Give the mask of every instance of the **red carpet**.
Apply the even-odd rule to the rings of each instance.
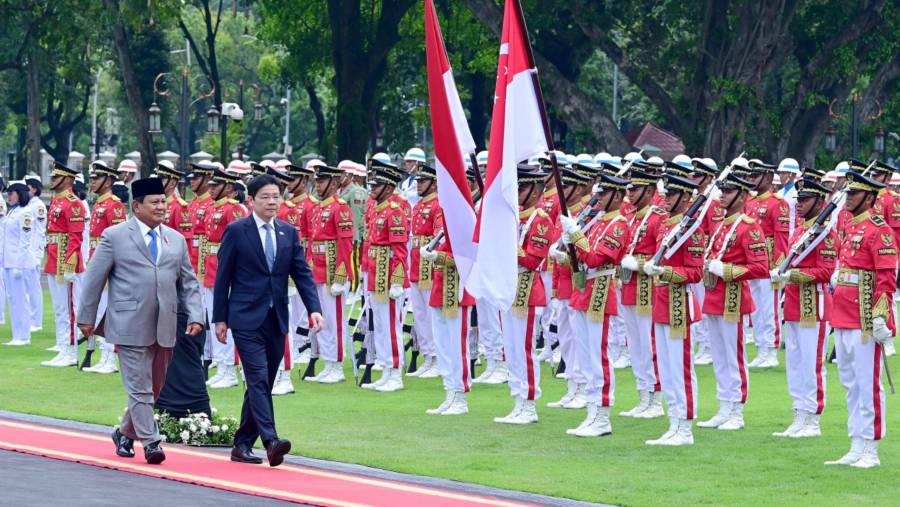
[[[329,506],[418,506],[441,507],[482,506],[517,507],[527,504],[492,497],[482,496],[308,467],[284,464],[274,469],[266,464],[252,465],[233,463],[226,454],[173,445],[164,446],[168,459],[160,466],[147,465],[142,458],[143,454],[138,443],[135,458],[120,458],[114,454],[112,440],[106,435],[0,419],[0,449],[20,452],[211,487],[234,492],[314,505]]]

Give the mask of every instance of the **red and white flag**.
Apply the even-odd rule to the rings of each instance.
[[[425,0],[425,22],[427,74],[439,202],[443,211],[446,235],[449,240],[462,287],[466,284],[477,255],[477,246],[473,239],[473,234],[476,220],[472,198],[466,178],[466,154],[474,153],[476,147],[473,139],[460,101],[434,7],[433,0]]]
[[[548,149],[542,113],[542,103],[534,78],[536,70],[518,0],[506,0],[493,109],[484,194],[476,228],[478,251],[477,261],[467,287],[474,296],[488,300],[501,311],[509,309],[514,299],[517,284],[518,268],[517,258],[519,238],[517,163]]]

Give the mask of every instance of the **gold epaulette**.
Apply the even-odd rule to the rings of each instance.
[[[749,224],[753,224],[757,221],[755,219],[747,215],[744,215],[742,218],[743,222]]]

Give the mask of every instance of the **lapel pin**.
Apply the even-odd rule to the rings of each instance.
[[[279,235],[282,236],[284,235],[284,232],[283,231],[279,231]]]

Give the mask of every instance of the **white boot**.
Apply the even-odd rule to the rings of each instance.
[[[388,368],[389,379],[383,384],[375,388],[376,391],[383,392],[395,392],[403,389],[402,372],[399,368]]]
[[[111,374],[115,373],[119,371],[117,365],[117,352],[110,350],[108,353],[98,366],[95,372],[101,374]]]
[[[794,418],[791,424],[782,432],[775,432],[771,435],[778,437],[795,437],[797,432],[806,424],[806,412],[799,410],[794,410]]]
[[[207,379],[206,384],[208,387],[216,383],[221,379],[225,372],[225,367],[220,365],[214,361],[209,368],[212,368],[214,364],[216,368],[216,373],[211,377]]]
[[[409,372],[404,375],[410,377],[418,377],[430,367],[431,360],[431,356],[423,355],[423,361],[421,365],[413,372]]]
[[[12,339],[9,341],[4,343],[4,345],[9,346],[26,346],[31,344],[30,340],[18,340]]]
[[[709,346],[707,342],[700,342],[698,345],[698,349],[694,359],[694,365],[708,365],[712,363],[712,359],[711,352]]]
[[[452,391],[446,391],[444,401],[437,407],[433,409],[427,409],[425,414],[434,415],[439,415],[449,408],[449,407],[454,400],[455,393]]]
[[[438,364],[436,356],[427,356],[430,361],[428,367],[421,372],[418,376],[420,378],[436,378],[440,376]]]
[[[593,420],[589,423],[573,432],[574,435],[580,437],[597,437],[609,435],[612,433],[612,429],[609,419],[610,411],[610,407],[598,406],[596,414]]]
[[[599,407],[597,403],[587,403],[587,414],[584,420],[575,428],[567,429],[565,434],[571,435],[575,435],[577,431],[581,430],[585,427],[593,422],[597,415],[597,411]]]
[[[273,396],[292,394],[295,390],[291,378],[290,370],[279,370],[278,375],[273,386],[272,393]]]
[[[311,352],[309,348],[307,348],[300,353],[297,358],[295,362],[298,364],[308,364],[310,360],[311,356]]]
[[[886,357],[891,357],[896,355],[895,340],[892,338],[885,343],[883,350]]]
[[[661,417],[665,414],[662,405],[662,400],[663,394],[660,390],[656,392],[648,393],[649,401],[647,408],[633,417],[640,418],[649,419]]]
[[[516,416],[506,421],[509,424],[524,425],[538,422],[538,417],[536,411],[536,405],[534,400],[530,400],[524,399],[523,401],[522,408]]]
[[[694,441],[692,431],[692,420],[679,419],[678,426],[675,434],[663,443],[663,445],[672,446],[676,446],[693,445]]]
[[[553,355],[553,350],[551,344],[545,340],[546,346],[542,350],[540,354],[537,356],[537,360],[541,362],[549,362]]]
[[[110,351],[105,348],[101,348],[101,356],[99,360],[95,365],[88,367],[82,369],[83,372],[88,372],[95,373],[103,367],[107,361]]]
[[[40,362],[41,366],[51,367],[55,367],[63,358],[65,353],[61,348],[52,359],[45,361]]]
[[[697,426],[705,428],[716,428],[728,420],[733,408],[734,403],[724,401],[720,401],[719,411],[717,413],[714,417],[706,421],[698,422]]]
[[[222,375],[216,382],[209,385],[209,389],[224,389],[233,387],[238,385],[237,373],[235,365],[226,365],[219,368],[222,370]]]
[[[463,392],[457,392],[453,397],[451,403],[447,409],[443,411],[440,415],[447,416],[468,414],[467,393]]]
[[[630,352],[627,346],[620,347],[621,352],[618,357],[615,361],[613,365],[614,369],[622,369],[630,367],[632,365],[630,356]]]
[[[54,358],[49,361],[42,362],[41,365],[43,366],[63,368],[77,365],[77,359],[75,346],[68,345],[60,346],[60,352]]]
[[[865,446],[863,451],[859,460],[849,466],[857,468],[872,468],[880,466],[880,460],[878,454],[878,441],[874,440],[865,440]]]
[[[639,403],[634,407],[628,411],[620,412],[619,416],[630,417],[634,417],[638,414],[646,410],[649,405],[650,401],[650,392],[642,390],[638,390],[639,398]]]
[[[319,383],[330,374],[334,363],[331,361],[323,360],[325,367],[316,375],[312,377],[305,379],[306,381]]]
[[[59,344],[54,344],[54,345],[45,349],[46,351],[55,352],[57,353],[61,351],[61,348]]]
[[[522,410],[524,405],[524,398],[518,397],[514,397],[514,406],[511,412],[505,416],[501,417],[494,417],[493,422],[507,424],[511,420],[517,417]]]
[[[339,383],[345,381],[345,377],[343,369],[343,364],[339,362],[335,361],[330,363],[331,369],[329,373],[321,378],[318,382],[325,384],[334,384]]]
[[[743,416],[744,404],[740,403],[733,403],[733,409],[727,421],[718,426],[718,430],[732,431],[744,428],[744,421]]]
[[[492,385],[496,385],[503,384],[508,382],[509,373],[508,368],[505,362],[499,361],[496,366],[492,375],[487,378],[482,382],[485,384]]]
[[[778,350],[775,348],[769,348],[766,357],[763,361],[760,366],[762,368],[770,368],[779,366],[778,355]]]
[[[820,416],[821,415],[807,412],[804,425],[794,434],[789,436],[796,438],[804,438],[817,437],[821,436],[820,420]]]
[[[552,408],[561,408],[572,400],[575,396],[578,389],[578,384],[572,381],[567,382],[567,390],[561,399],[555,402],[551,402],[546,404],[547,407]]]
[[[582,409],[586,407],[587,403],[587,399],[585,395],[586,384],[577,384],[577,386],[574,397],[567,403],[563,405],[563,408],[568,409]]]
[[[851,437],[851,446],[849,452],[837,460],[833,461],[826,461],[824,465],[851,465],[859,461],[866,446],[866,440],[858,437]]]
[[[767,347],[763,346],[758,346],[757,350],[757,354],[755,358],[748,364],[748,368],[752,369],[759,368],[766,359],[768,355],[768,351]]]
[[[373,383],[366,384],[362,384],[361,387],[365,389],[374,390],[383,385],[390,379],[390,373],[389,368],[383,368],[381,377],[377,381]]]
[[[670,417],[670,424],[668,430],[661,436],[657,439],[644,441],[646,445],[664,445],[667,440],[674,436],[677,431],[679,427],[679,419],[675,417]]]
[[[472,380],[472,384],[478,384],[482,383],[487,379],[492,376],[497,367],[498,362],[491,359],[487,359],[488,363],[486,369],[478,376]]]

